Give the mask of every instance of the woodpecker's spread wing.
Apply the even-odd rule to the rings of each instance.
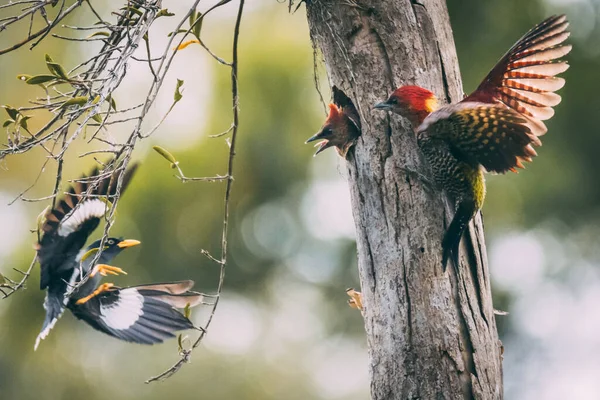
[[[41,267],[41,278],[40,285],[42,290],[48,287],[51,277],[74,268],[77,254],[85,244],[90,234],[96,229],[107,210],[107,203],[97,196],[101,196],[110,201],[115,194],[118,180],[118,174],[106,177],[94,189],[87,193],[90,184],[85,181],[74,183],[69,190],[67,195],[56,203],[55,207],[46,214],[46,220],[42,226],[43,236],[38,245],[38,256]],[[138,165],[133,165],[124,173],[121,191],[125,190]],[[89,177],[97,176],[98,170],[96,168]],[[85,176],[81,179],[90,181]],[[93,197],[85,197],[90,194]]]
[[[567,30],[568,24],[565,14],[550,17],[530,30],[502,57],[476,90],[462,101],[491,103],[500,102],[526,116],[530,119],[530,128],[535,135],[542,135],[548,130],[541,121],[551,118],[554,113],[552,108],[560,103],[561,97],[554,92],[563,87],[565,83],[565,79],[555,76],[567,70],[569,66],[567,62],[558,60],[570,52],[572,46],[562,43],[570,36]]]
[[[188,304],[192,307],[202,302],[204,295],[187,290],[193,286],[193,281],[166,283],[111,289],[101,293],[81,305],[77,305],[75,300],[71,299],[68,307],[78,319],[83,320],[95,329],[122,340],[142,344],[150,344],[161,343],[166,339],[174,337],[177,331],[195,328],[192,322],[174,308],[184,308]]]
[[[451,150],[457,158],[465,161],[475,166],[480,164],[489,172],[504,173],[511,170],[516,172],[516,167],[523,168],[522,161],[530,161],[536,154],[532,146],[542,144],[539,140],[530,130],[527,120],[520,114],[513,110],[498,104],[470,103],[459,103],[454,105],[445,106],[429,115],[418,128],[418,135],[422,135],[443,140],[450,144]]]

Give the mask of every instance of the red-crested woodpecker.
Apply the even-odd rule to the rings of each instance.
[[[397,89],[385,102],[377,104],[375,108],[391,111],[409,119],[415,130],[418,144],[431,168],[436,180],[455,200],[456,210],[454,217],[442,241],[444,270],[450,255],[458,268],[458,251],[461,238],[469,222],[482,207],[485,196],[484,172],[503,173],[525,167],[523,161],[530,162],[536,153],[532,146],[541,146],[540,136],[548,130],[542,121],[550,118],[554,115],[553,107],[560,103],[561,97],[554,92],[564,86],[564,79],[556,76],[568,69],[568,63],[559,59],[570,52],[571,46],[562,43],[569,37],[567,16],[559,15],[550,17],[527,32],[498,62],[475,91],[458,103],[437,107],[437,100],[432,92],[417,86],[404,86]]]
[[[335,145],[338,154],[345,159],[349,149],[355,144],[358,137],[361,133],[361,129],[360,118],[353,103],[350,98],[345,95],[343,91],[334,86],[332,87],[333,103],[329,104],[329,113],[327,118],[320,130],[305,142],[308,143],[318,140],[322,140],[314,147],[318,147],[315,156],[324,150]]]

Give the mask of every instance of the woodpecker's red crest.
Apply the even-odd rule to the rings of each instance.
[[[429,114],[437,109],[437,99],[433,92],[418,86],[409,85],[400,87],[393,92],[385,102],[377,104],[375,108],[388,110],[399,114],[410,120],[416,128]]]

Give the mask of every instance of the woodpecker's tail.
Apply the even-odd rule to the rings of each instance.
[[[192,307],[202,302],[204,296],[200,293],[188,291],[193,285],[193,281],[181,281],[183,282],[164,283],[123,288],[114,288],[101,293],[82,304],[71,301],[68,306],[76,317],[83,320],[95,329],[122,340],[142,344],[151,344],[160,343],[169,338],[174,337],[177,331],[196,328],[192,322],[175,308]]]
[[[444,272],[445,272],[448,260],[451,256],[457,270],[459,266],[459,247],[462,236],[469,222],[475,214],[477,210],[474,202],[470,201],[462,201],[459,205],[452,221],[444,236],[442,243],[443,255],[442,263]]]

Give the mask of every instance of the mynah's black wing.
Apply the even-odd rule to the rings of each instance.
[[[89,197],[85,196],[89,186],[90,177],[96,176],[99,170],[95,169],[88,177],[83,177],[81,182],[75,182],[69,190],[67,195],[56,203],[55,207],[46,214],[46,219],[42,227],[43,236],[38,246],[38,256],[41,267],[41,275],[40,286],[42,290],[48,286],[52,277],[67,272],[76,266],[75,260],[78,253],[83,247],[89,236],[97,227],[107,210],[107,204],[104,199],[110,201],[115,194],[119,173],[106,177],[94,188],[88,193]],[[121,191],[125,190],[138,165],[134,165],[125,172]]]
[[[142,344],[150,344],[161,343],[166,339],[174,337],[177,331],[195,328],[193,323],[173,307],[183,308],[188,304],[194,306],[202,302],[203,295],[187,291],[182,284],[187,282],[180,282],[148,285],[114,289],[101,293],[81,305],[77,305],[76,300],[71,299],[68,306],[76,317],[86,322],[95,329],[122,340]]]

